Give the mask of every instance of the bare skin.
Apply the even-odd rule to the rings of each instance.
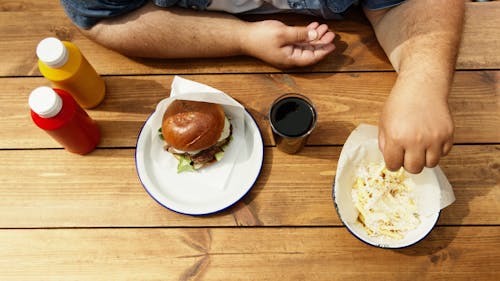
[[[311,65],[318,62],[335,49],[333,44],[334,34],[329,30],[327,25],[314,22],[305,27],[292,27],[275,20],[269,20],[251,23],[243,21],[229,14],[213,12],[202,12],[179,8],[160,9],[152,4],[148,4],[143,7],[122,17],[102,21],[89,30],[82,30],[86,35],[101,44],[126,55],[141,57],[170,58],[223,57],[239,55],[251,55],[280,68]]]
[[[379,122],[379,145],[388,168],[394,171],[402,167],[412,173],[418,173],[425,167],[433,167],[437,165],[441,157],[448,154],[453,144],[453,124],[447,101],[451,86],[463,22],[464,2],[453,0],[409,0],[402,4],[391,8],[375,11],[364,10],[366,15],[372,24],[378,39],[398,74],[398,78],[383,108]],[[335,49],[333,43],[334,33],[328,30],[328,26],[314,22],[302,27],[287,26],[278,21],[245,22],[229,14],[213,12],[202,12],[176,8],[163,9],[148,4],[139,9],[119,18],[104,20],[89,30],[82,30],[86,35],[101,44],[128,56],[165,58],[225,57],[239,55],[253,56],[277,67],[282,68],[312,65],[323,59]]]
[[[463,25],[464,1],[446,0],[439,1],[425,0],[406,2],[390,10],[373,12],[365,11],[374,28],[378,39],[399,76],[381,113],[379,124],[379,145],[388,168],[392,170],[398,169],[402,166],[411,173],[419,173],[424,167],[433,167],[437,165],[441,157],[447,155],[452,148],[454,127],[447,101],[453,78],[454,68]],[[400,27],[395,30],[395,25]]]

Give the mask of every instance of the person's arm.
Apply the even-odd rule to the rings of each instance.
[[[453,144],[453,134],[454,128],[447,101],[451,86],[463,24],[464,2],[459,0],[410,0],[392,8],[379,11],[370,11],[365,9],[365,13],[372,24],[378,40],[398,74],[398,78],[382,111],[379,123],[379,145],[388,169],[397,170],[402,166],[411,173],[419,173],[424,166],[433,167],[437,165],[441,157],[448,154]]]
[[[83,30],[84,34],[99,43],[109,48],[129,56],[163,58],[222,57],[240,55],[248,55],[256,57],[278,67],[304,66],[318,62],[334,49],[333,41],[334,35],[325,24],[312,23],[306,27],[295,27],[287,26],[277,21],[245,22],[229,14],[214,12],[193,11],[188,9],[176,8],[161,9],[150,3],[143,7],[126,15],[111,19],[103,20],[89,30]]]

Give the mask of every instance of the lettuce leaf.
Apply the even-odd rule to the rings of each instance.
[[[187,157],[182,155],[180,155],[178,161],[179,161],[177,169],[177,173],[186,172],[195,172],[200,167],[195,166],[193,162]],[[224,152],[227,148],[233,137],[231,135],[229,140],[226,144],[221,147],[222,151],[218,152],[214,155],[216,161],[220,161],[224,156]],[[164,139],[163,138],[161,134],[161,127],[158,131],[160,134],[160,138]]]
[[[223,158],[224,154],[224,151],[219,151],[221,152],[217,152],[214,156],[217,161],[219,161]]]
[[[195,171],[195,170],[190,159],[184,156],[180,156],[179,159],[179,161],[177,169],[177,173],[186,172],[191,172]]]
[[[165,140],[164,139],[162,132],[162,130],[161,126],[158,130],[158,135],[161,140]]]
[[[231,136],[229,138],[228,142],[221,147],[222,151],[218,152],[214,155],[216,160],[219,161],[224,157],[224,151],[226,150],[233,138],[231,134]]]

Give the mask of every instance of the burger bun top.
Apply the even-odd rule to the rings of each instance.
[[[168,107],[164,114],[162,124],[162,134],[166,143],[175,149],[187,152],[203,150],[215,145],[218,141],[224,127],[225,114],[221,105],[212,103],[183,100],[174,100]]]

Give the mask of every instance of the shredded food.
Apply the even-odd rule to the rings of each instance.
[[[414,183],[402,168],[396,172],[389,171],[383,163],[370,163],[360,166],[356,172],[356,176],[352,191],[352,198],[356,209],[359,211],[358,220],[370,236],[383,236],[395,239],[400,239],[404,238],[405,233],[417,227],[421,223],[413,193]]]

